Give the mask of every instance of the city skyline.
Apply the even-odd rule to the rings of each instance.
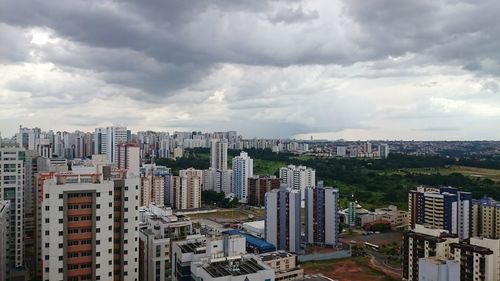
[[[180,2],[95,2],[73,1],[69,3],[42,1],[26,3],[8,0],[0,2],[0,39],[4,43],[0,50],[0,126],[3,136],[13,135],[19,125],[58,129],[72,128],[88,131],[98,126],[125,125],[136,132],[144,127],[159,131],[195,131],[236,130],[249,137],[284,137],[333,139],[498,140],[500,136],[497,126],[500,115],[499,59],[496,52],[500,46],[498,35],[499,18],[495,15],[500,5],[497,1],[369,1],[287,1],[251,2],[244,1]]]

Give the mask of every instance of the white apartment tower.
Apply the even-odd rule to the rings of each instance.
[[[24,160],[25,162],[25,149],[18,144],[12,143],[0,143],[0,174],[3,179],[0,183],[0,201],[10,200],[10,228],[7,257],[9,268],[15,268],[24,266],[24,214],[24,195],[25,173]]]
[[[253,177],[253,159],[250,158],[246,152],[241,152],[239,156],[234,157],[232,163],[232,172],[233,170],[232,183],[233,181],[232,187],[236,198],[242,203],[246,203],[248,199],[248,178]]]
[[[212,139],[211,150],[211,168],[217,169],[220,170],[227,170],[227,159],[228,141],[225,139],[220,140],[214,139],[213,141]]]
[[[311,187],[315,186],[316,178],[315,171],[314,169],[303,166],[288,165],[287,167],[283,167],[279,169],[279,176],[283,184],[287,185],[293,189],[300,190],[302,200],[304,200],[305,196],[304,192],[306,187]],[[301,205],[304,206],[304,203]]]
[[[115,127],[97,128],[95,129],[94,138],[94,154],[105,154],[109,162],[117,163],[118,155],[118,145],[122,143],[126,143],[128,139],[127,136],[127,127]]]

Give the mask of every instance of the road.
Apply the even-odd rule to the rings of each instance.
[[[386,263],[386,257],[373,250],[366,249],[366,251],[371,257],[371,261],[374,267],[375,267],[389,275],[394,278],[399,279],[401,278],[402,274],[402,269],[398,268],[395,268],[391,266]]]

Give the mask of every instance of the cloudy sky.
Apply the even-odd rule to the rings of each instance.
[[[126,125],[133,130],[237,130],[247,137],[304,137],[358,139],[500,139],[500,2],[495,0],[402,1],[398,0],[253,1],[239,0],[189,1],[106,1],[0,0],[0,131],[4,137],[11,136],[20,125],[58,130],[91,130],[97,126]]]

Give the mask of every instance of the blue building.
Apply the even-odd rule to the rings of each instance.
[[[421,224],[429,228],[435,228],[447,230],[449,233],[456,234],[462,240],[470,238],[472,229],[472,194],[469,192],[464,192],[452,187],[441,187],[437,188],[420,186],[415,190],[410,191],[409,196],[409,222],[410,228],[414,229],[415,224]]]

